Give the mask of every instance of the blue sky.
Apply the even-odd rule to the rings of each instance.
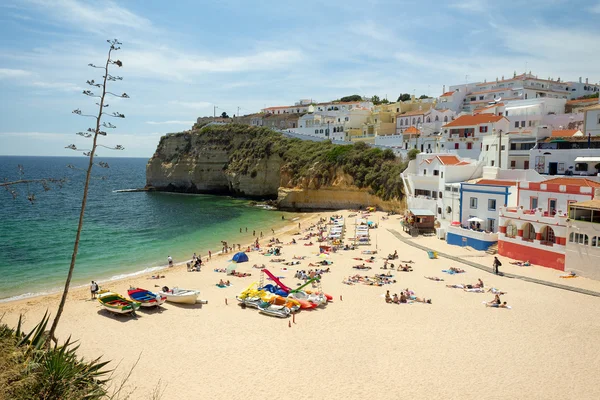
[[[588,77],[592,83],[600,81],[600,1],[529,0],[525,1],[463,0],[433,1],[338,0],[301,2],[233,0],[205,1],[150,1],[2,0],[0,12],[0,155],[74,155],[63,147],[72,142],[83,148],[87,141],[74,133],[87,128],[90,121],[71,114],[72,110],[94,111],[94,102],[81,94],[87,79],[99,79],[98,71],[88,68],[87,63],[102,63],[107,50],[106,39],[117,38],[124,43],[117,56],[125,65],[118,72],[125,80],[111,84],[116,93],[127,92],[132,98],[110,100],[111,110],[124,113],[128,118],[114,121],[119,127],[102,142],[107,145],[123,144],[125,152],[98,151],[101,156],[151,157],[161,135],[189,128],[198,116],[212,115],[214,104],[229,114],[255,112],[266,106],[291,104],[302,97],[325,101],[352,94],[388,96],[393,101],[402,92],[439,96],[443,86],[466,82],[491,79],[527,69],[542,77],[561,77],[564,81]]]

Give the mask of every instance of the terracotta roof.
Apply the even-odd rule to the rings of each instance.
[[[594,187],[595,188],[600,187],[600,183],[591,180],[586,178],[564,178],[556,178],[547,180],[539,183],[549,184],[570,185],[590,187]]]
[[[507,181],[492,179],[481,179],[476,184],[481,185],[485,185],[506,186],[515,186],[518,184],[514,181]]]
[[[426,110],[416,110],[414,111],[409,111],[405,113],[399,115],[397,116],[401,118],[403,117],[415,115],[424,115],[426,112]]]
[[[580,131],[577,129],[568,129],[566,130],[553,130],[551,136],[554,137],[571,137]]]
[[[416,127],[412,126],[408,127],[403,133],[414,134],[420,134],[420,132]]]
[[[446,165],[463,165],[461,161],[457,156],[453,155],[449,156],[437,156],[435,157],[439,160],[441,164]]]
[[[440,97],[449,97],[453,95],[453,94],[457,92],[453,91],[450,91],[452,92],[447,92],[442,94]]]
[[[502,116],[497,116],[493,114],[481,113],[483,114],[470,115],[466,115],[459,117],[453,121],[443,126],[445,127],[464,126],[469,126],[482,124],[487,123],[497,122],[506,118]]]

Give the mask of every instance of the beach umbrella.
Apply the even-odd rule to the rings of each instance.
[[[483,219],[477,217],[473,217],[466,220],[469,222],[480,222],[478,223],[484,222]]]
[[[239,252],[235,254],[232,259],[233,261],[239,263],[248,261],[248,257],[245,252]]]
[[[322,253],[317,257],[325,259],[326,258],[328,257],[328,254]]]

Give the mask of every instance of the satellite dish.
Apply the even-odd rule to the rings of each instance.
[[[503,99],[500,97],[499,98],[495,100],[495,102],[499,102]]]

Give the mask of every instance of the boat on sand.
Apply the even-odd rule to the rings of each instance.
[[[175,287],[171,289],[165,286],[159,293],[161,296],[165,296],[167,302],[170,302],[184,304],[195,304],[197,300],[198,296],[200,292],[196,290],[183,289]]]
[[[133,300],[141,303],[141,307],[153,307],[162,305],[166,300],[166,296],[160,295],[144,289],[131,287],[128,291],[128,296]]]
[[[101,290],[98,294],[98,300],[101,305],[107,310],[113,313],[120,314],[133,313],[140,308],[141,304],[138,302],[129,300],[118,294],[107,290]]]

